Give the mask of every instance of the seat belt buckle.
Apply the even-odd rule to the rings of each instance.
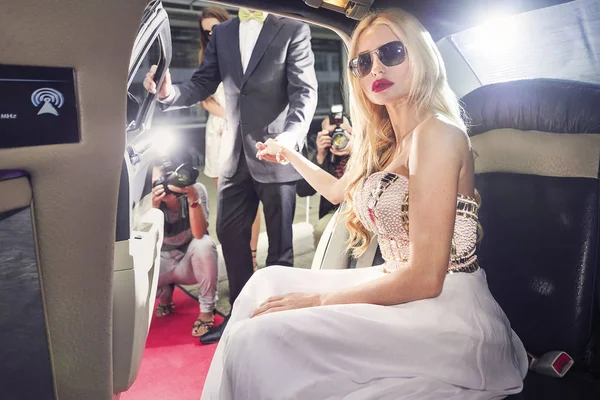
[[[540,374],[558,378],[562,378],[574,364],[572,357],[563,351],[550,351],[537,358],[530,353],[527,353],[529,365],[529,369]]]

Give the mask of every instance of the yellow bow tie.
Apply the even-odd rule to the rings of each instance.
[[[255,19],[261,23],[264,23],[266,16],[262,11],[256,11],[251,13],[248,9],[241,8],[239,11],[238,16],[241,22],[254,18]]]

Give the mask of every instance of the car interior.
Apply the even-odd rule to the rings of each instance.
[[[161,83],[172,58],[169,17],[160,0],[19,2],[0,0],[0,85],[10,96],[0,102],[0,342],[0,397],[8,399],[117,399],[132,386],[139,371],[154,306],[163,226],[162,213],[150,206],[146,179],[153,152],[150,135],[156,100],[152,94],[138,99],[129,90],[146,54],[157,54],[157,84]],[[558,59],[543,50],[511,57],[498,48],[478,54],[471,44],[482,18],[498,3],[484,0],[323,0],[238,0],[213,3],[263,10],[329,28],[348,44],[355,24],[370,11],[399,6],[415,15],[431,33],[446,63],[450,85],[462,101],[476,158],[476,186],[482,197],[480,219],[485,233],[477,251],[492,292],[527,349],[534,356],[564,350],[575,362],[564,378],[529,370],[523,391],[510,399],[600,399],[600,52],[600,2],[596,0],[507,0],[501,5],[523,25],[540,36],[564,35],[561,25],[576,33],[575,49]],[[347,232],[339,211],[328,225],[315,252],[312,269],[357,268],[372,266],[378,249],[376,239],[359,259],[351,260],[345,251]],[[65,106],[56,93],[43,106],[31,92],[38,82],[59,82]],[[516,63],[547,57],[536,73],[517,73]],[[45,122],[48,113],[60,114],[63,122]],[[576,64],[566,62],[582,55]]]

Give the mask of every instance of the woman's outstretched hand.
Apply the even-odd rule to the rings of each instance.
[[[268,139],[265,143],[260,142],[256,143],[256,147],[258,150],[256,157],[260,160],[262,160],[270,162],[277,163],[276,154],[277,150],[281,147],[276,141],[272,139]]]
[[[275,296],[268,299],[252,313],[251,318],[261,315],[280,311],[304,308],[319,306],[321,305],[321,295],[313,293],[290,293],[288,294],[279,296]]]

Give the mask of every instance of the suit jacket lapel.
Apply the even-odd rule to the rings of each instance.
[[[227,53],[231,54],[232,59],[232,63],[231,65],[237,82],[241,84],[243,75],[243,70],[241,61],[240,46],[239,31],[240,23],[239,18],[236,17],[229,26],[228,32],[226,40],[230,45],[230,51]]]
[[[243,74],[242,85],[246,81],[258,64],[268,47],[275,37],[277,33],[282,27],[282,23],[279,18],[270,14],[265,21],[258,38],[244,75]],[[239,34],[238,36],[238,58],[239,56]]]

